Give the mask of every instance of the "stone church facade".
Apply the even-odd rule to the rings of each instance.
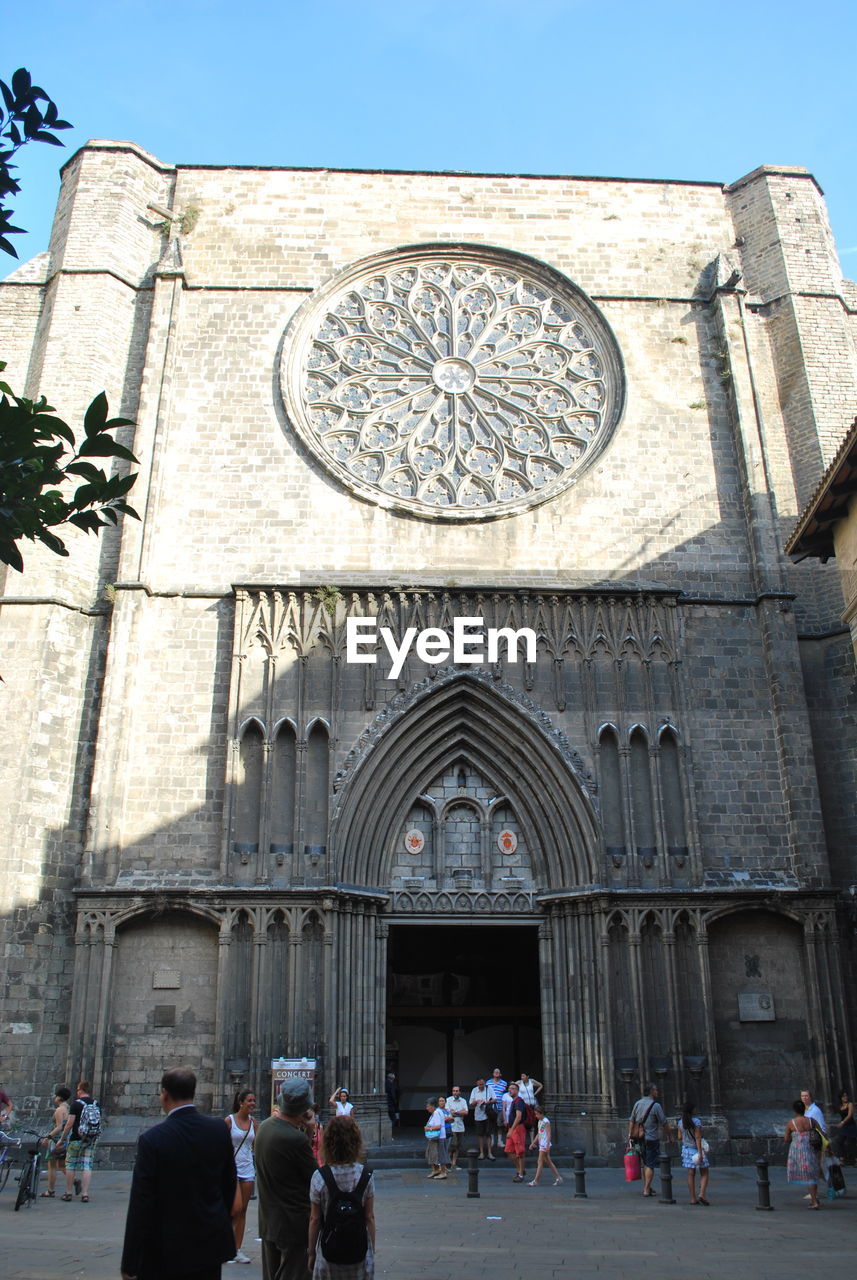
[[[806,1082],[823,1100],[854,1084],[855,784],[855,666],[835,567],[791,566],[782,548],[857,412],[857,288],[842,278],[820,189],[805,169],[762,167],[731,185],[582,178],[167,166],[130,143],[90,142],[67,163],[50,249],[0,286],[0,345],[13,387],[46,396],[73,422],[103,387],[139,461],[134,520],[99,540],[74,537],[68,561],[26,547],[24,576],[7,573],[0,617],[6,734],[2,897],[4,1084],[42,1106],[57,1079],[91,1078],[108,1114],[134,1125],[149,1117],[164,1064],[194,1064],[206,1104],[222,1109],[238,1079],[266,1094],[273,1056],[316,1058],[318,1098],[346,1084],[371,1138],[385,1133],[384,1073],[397,1071],[406,1111],[454,1079],[464,1087],[495,1065],[542,1078],[565,1135],[604,1152],[644,1079],[658,1078],[672,1108],[687,1091],[734,1136],[766,1125]]]

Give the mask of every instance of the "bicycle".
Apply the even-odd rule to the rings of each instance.
[[[29,1207],[38,1197],[41,1155],[41,1144],[48,1135],[41,1135],[31,1130],[21,1130],[22,1135],[27,1133],[35,1140],[34,1144],[27,1148],[27,1159],[19,1176],[19,1186],[14,1208],[17,1212],[23,1205]]]
[[[13,1163],[12,1150],[20,1147],[20,1142],[0,1130],[0,1193],[4,1188],[9,1177]]]

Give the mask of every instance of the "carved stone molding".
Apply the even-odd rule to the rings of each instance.
[[[485,686],[514,705],[550,743],[576,776],[581,786],[592,800],[596,796],[597,786],[594,776],[586,767],[578,752],[572,748],[565,734],[555,727],[550,718],[527,694],[520,692],[507,683],[497,681],[491,669],[479,668],[465,671],[457,667],[445,667],[393,697],[361,734],[335,776],[333,786],[334,794],[340,796],[356,767],[389,727],[408,713],[417,703],[440,688],[456,681],[468,681]]]
[[[393,891],[386,910],[393,914],[411,914],[434,915],[438,914],[495,915],[534,913],[538,912],[535,894],[524,891],[421,891]]]

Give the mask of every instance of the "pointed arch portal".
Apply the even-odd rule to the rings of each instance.
[[[540,718],[511,690],[498,690],[489,674],[456,673],[452,678],[432,682],[404,699],[351,771],[332,821],[331,842],[336,880],[376,888],[387,888],[394,846],[408,809],[436,777],[465,759],[507,799],[518,815],[532,860],[534,878],[539,891],[550,892],[591,886],[599,880],[600,823],[573,754],[542,714]]]
[[[557,1059],[564,1008],[553,990],[555,959],[547,908],[538,897],[592,889],[599,879],[601,836],[587,775],[569,745],[540,710],[489,671],[441,673],[388,704],[341,775],[330,831],[334,878],[342,887],[390,893],[391,909],[382,930],[386,994],[379,992],[373,1013],[384,1026],[385,1066],[400,1078],[402,1113],[418,1116],[428,1094],[455,1083],[469,1088],[476,1077],[498,1065],[513,1078],[523,1069],[555,1086],[569,1074]],[[443,857],[453,852],[442,835],[441,855],[424,893],[405,893],[393,870],[401,855],[405,822],[415,806],[433,804],[438,830],[456,805],[467,803],[465,780],[478,775],[498,812],[513,813],[528,860],[528,892],[497,892],[502,858],[493,827],[482,843],[493,863],[481,889],[477,871],[470,894],[451,889]],[[438,779],[447,780],[455,798],[438,793]],[[356,1025],[346,1033],[353,1042]]]

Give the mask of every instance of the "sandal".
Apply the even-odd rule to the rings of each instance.
[[[41,1193],[41,1198],[53,1198],[55,1195],[55,1191],[46,1190]]]
[[[89,1201],[89,1196],[87,1195],[82,1195],[80,1199],[81,1199],[81,1203],[88,1203]]]
[[[73,1200],[73,1196],[69,1193],[65,1193],[60,1197],[63,1202],[69,1202]]]

